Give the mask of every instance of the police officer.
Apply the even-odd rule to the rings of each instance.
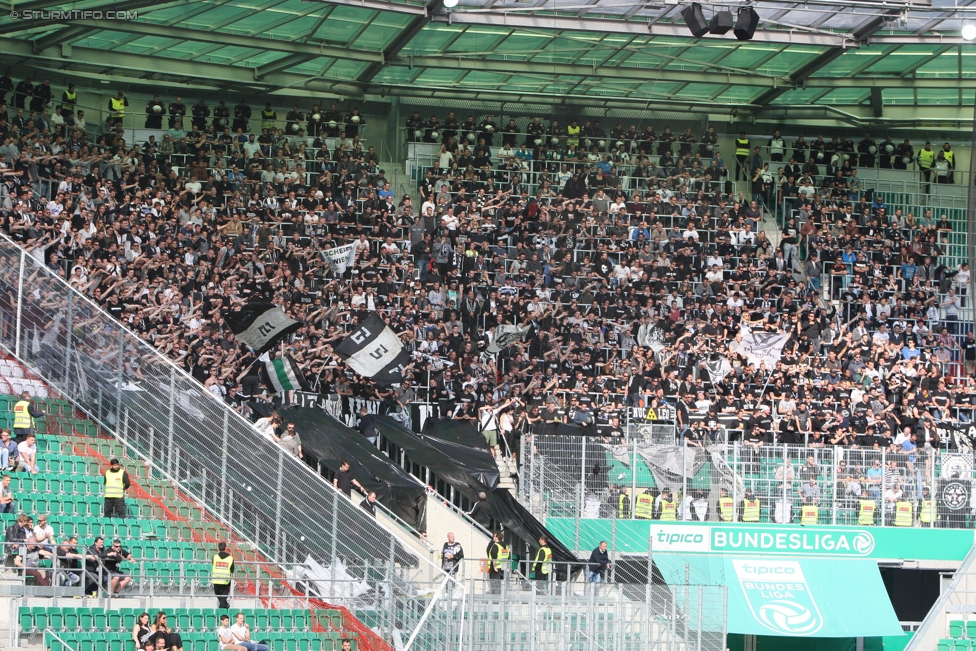
[[[180,97],[176,97],[174,102],[170,103],[168,107],[168,112],[169,116],[168,121],[169,128],[175,128],[177,124],[183,125],[187,111],[187,107]]]
[[[14,423],[13,425],[14,437],[21,440],[28,435],[34,433],[35,424],[34,419],[42,417],[46,415],[46,413],[35,408],[29,392],[24,391],[21,395],[21,399],[14,406]]]
[[[162,129],[162,115],[163,105],[160,97],[157,93],[146,105],[146,110],[145,129]],[[156,110],[157,106],[159,110]]]
[[[553,553],[546,536],[542,535],[539,539],[539,548],[536,554],[533,566],[534,579],[547,582],[550,578],[552,557]]]
[[[218,608],[223,609],[229,609],[229,602],[228,595],[230,594],[231,582],[234,570],[234,559],[231,554],[226,551],[227,547],[226,542],[219,542],[217,554],[213,555],[211,573],[211,582],[213,586],[215,596],[218,598]]]
[[[492,542],[488,545],[487,552],[489,562],[488,569],[488,573],[491,584],[491,592],[496,593],[500,592],[500,581],[504,579],[505,567],[510,558],[510,550],[502,541],[502,534],[499,532],[495,532],[492,538]]]
[[[104,498],[104,517],[112,517],[125,518],[125,508],[124,497],[131,484],[127,471],[121,468],[119,459],[113,457],[110,461],[110,467],[104,474],[105,493]]]

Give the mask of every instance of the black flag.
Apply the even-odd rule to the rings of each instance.
[[[262,301],[254,301],[247,304],[238,311],[229,311],[222,314],[223,318],[237,338],[260,354],[272,349],[276,343],[289,334],[299,329],[302,324],[286,316],[280,308],[270,303]]]
[[[402,370],[410,361],[410,356],[393,330],[388,327],[376,313],[370,313],[363,323],[335,348],[335,352],[355,371],[365,377],[370,378],[381,385],[399,384],[402,380]]]

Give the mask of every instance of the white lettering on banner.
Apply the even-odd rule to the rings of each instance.
[[[362,327],[350,336],[355,343],[360,344],[364,341],[369,337],[370,337],[371,333],[366,327]]]
[[[709,552],[709,527],[690,527],[670,525],[661,525],[651,524],[652,551],[697,552]]]
[[[768,629],[783,635],[812,635],[823,627],[823,618],[808,586],[799,561],[786,560],[743,560],[733,559],[732,564],[744,596],[755,619]]]

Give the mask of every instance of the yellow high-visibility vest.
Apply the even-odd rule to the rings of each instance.
[[[721,497],[719,500],[719,509],[720,519],[725,522],[733,522],[735,519],[735,512],[733,499],[729,497]]]
[[[667,500],[661,499],[661,513],[660,517],[661,521],[676,521],[677,519],[676,514],[677,502],[672,500]]]
[[[15,417],[13,427],[16,429],[26,429],[34,427],[34,422],[29,412],[30,401],[22,400],[16,403],[13,410]]]
[[[872,500],[860,500],[859,504],[858,525],[865,526],[873,525],[875,521],[876,502]]]
[[[919,167],[923,169],[930,169],[933,165],[936,154],[934,150],[927,150],[923,148],[923,149],[919,151],[918,157]]]
[[[567,126],[567,135],[569,136],[567,139],[567,145],[577,145],[578,147],[580,141],[578,137],[581,131],[581,127],[577,126],[575,127],[571,126]]]
[[[653,499],[649,494],[643,493],[637,497],[635,508],[635,517],[638,519],[652,519],[653,515]]]
[[[819,508],[815,505],[811,505],[803,505],[801,509],[801,520],[800,524],[805,525],[817,524],[818,520]]]
[[[947,151],[943,150],[943,154],[946,160],[949,162],[950,166],[954,166],[954,153],[951,149]]]
[[[124,487],[123,478],[125,470],[121,468],[116,472],[110,469],[105,472],[105,498],[120,498],[124,496]]]
[[[742,522],[759,522],[760,518],[760,503],[758,499],[749,500],[745,499],[743,501],[743,511]]]
[[[629,498],[625,493],[621,493],[618,500],[618,518],[625,519],[629,517]]]
[[[120,118],[124,117],[125,111],[125,98],[121,99],[117,99],[113,97],[110,101],[112,110],[111,114],[113,118]]]
[[[495,572],[504,569],[504,562],[510,559],[510,551],[508,547],[500,543],[493,543],[496,547],[496,558],[492,560],[490,565]]]
[[[894,526],[909,527],[913,525],[914,517],[914,513],[913,504],[908,501],[900,501],[895,504],[895,511]]]
[[[269,110],[264,108],[261,112],[262,120],[262,129],[273,129],[275,125],[276,113],[273,109]]]
[[[62,110],[74,110],[74,106],[77,101],[77,92],[71,94],[67,89],[64,93],[62,101]]]
[[[938,517],[936,512],[934,500],[923,500],[920,507],[919,518],[921,522],[932,522],[936,521]]]
[[[214,555],[212,562],[211,577],[211,583],[221,585],[229,584],[231,579],[231,567],[234,559],[230,556],[222,558],[218,555]]]
[[[735,156],[748,156],[750,153],[750,148],[749,146],[750,142],[748,138],[736,138],[735,143],[736,143]]]
[[[540,573],[547,576],[550,572],[550,568],[552,556],[552,550],[547,546],[539,548],[536,558],[536,563],[540,565]]]

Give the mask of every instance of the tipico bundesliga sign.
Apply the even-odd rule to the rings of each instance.
[[[837,527],[808,527],[798,530],[779,527],[662,525],[651,524],[652,551],[707,553],[815,555],[819,556],[870,557],[875,549],[875,536],[867,529],[845,529]]]

